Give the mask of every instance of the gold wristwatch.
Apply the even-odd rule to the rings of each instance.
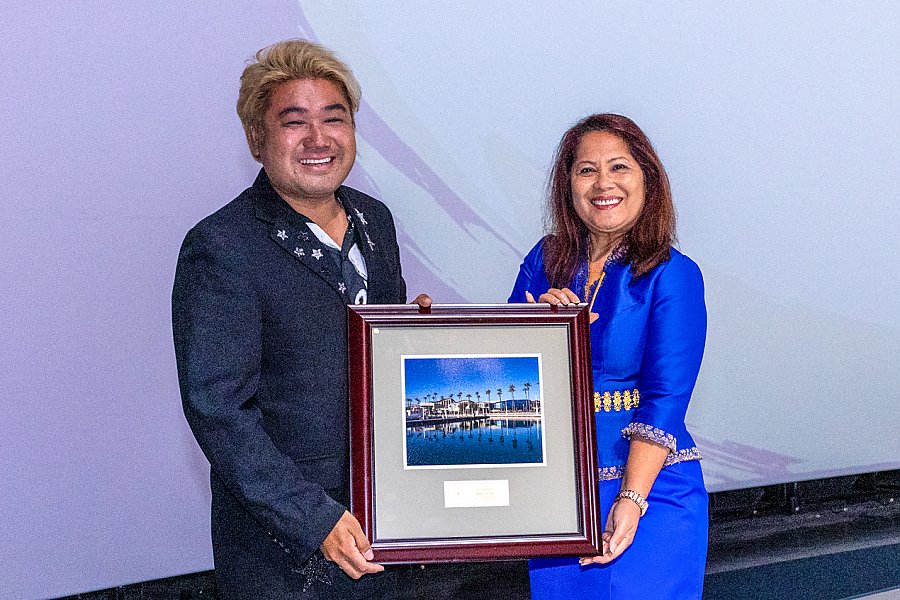
[[[630,500],[637,504],[640,510],[640,516],[643,517],[646,513],[648,509],[648,503],[642,495],[633,490],[621,490],[616,497],[616,502],[620,499],[625,498]]]

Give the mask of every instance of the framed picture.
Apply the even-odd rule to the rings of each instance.
[[[511,304],[503,305],[437,305],[423,310],[415,305],[354,305],[349,307],[351,510],[372,542],[376,562],[393,563],[509,559],[545,556],[583,556],[601,554],[588,320],[586,307],[549,307],[544,304]]]

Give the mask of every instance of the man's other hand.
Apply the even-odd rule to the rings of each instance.
[[[350,577],[355,580],[368,573],[376,573],[385,570],[382,565],[370,562],[374,557],[370,542],[366,538],[357,519],[346,510],[334,527],[322,543],[321,550],[326,559],[335,563]]]

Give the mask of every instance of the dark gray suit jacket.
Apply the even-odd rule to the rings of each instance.
[[[217,212],[198,223],[187,235],[179,256],[173,294],[173,325],[179,379],[186,418],[211,465],[213,547],[220,598],[353,597],[357,588],[364,597],[379,580],[369,575],[354,583],[316,550],[347,507],[349,485],[346,305],[338,289],[341,274],[316,237],[308,232],[299,216],[279,197],[262,170],[252,186]],[[368,303],[402,303],[406,301],[394,224],[389,211],[380,201],[343,186],[337,192],[356,228],[368,269]]]

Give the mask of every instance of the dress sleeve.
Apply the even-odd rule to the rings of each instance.
[[[195,228],[187,236],[180,252],[173,293],[173,329],[180,387],[186,418],[214,473],[252,516],[287,553],[302,563],[316,550],[343,513],[344,507],[330,498],[320,486],[305,479],[297,465],[277,447],[263,426],[263,417],[255,399],[260,384],[262,319],[260,304],[248,275],[229,251],[226,243]]]
[[[684,430],[684,421],[689,401],[699,372],[705,344],[707,322],[702,275],[696,264],[685,256],[673,253],[671,260],[664,264],[652,295],[647,338],[638,385],[641,394],[640,403],[631,424],[621,432],[626,437],[637,436],[666,447],[672,452],[676,452],[677,444],[676,433]]]
[[[508,303],[524,303],[528,301],[524,292],[528,291],[536,298],[547,291],[550,287],[544,272],[543,255],[543,248],[544,240],[540,240],[526,256],[520,266],[519,272],[511,294],[508,299]]]

